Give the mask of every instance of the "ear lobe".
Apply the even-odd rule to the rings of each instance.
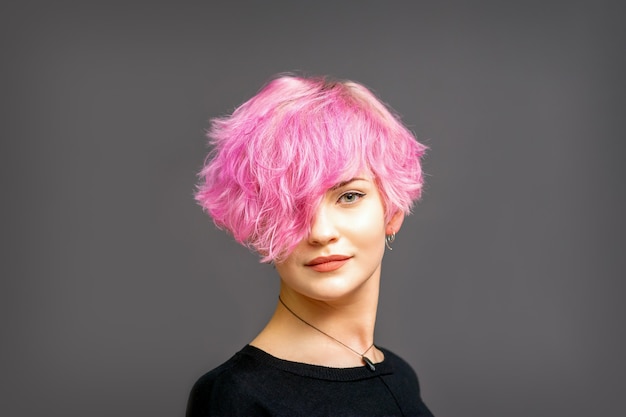
[[[405,215],[402,210],[398,210],[392,215],[391,219],[387,223],[385,232],[387,235],[391,235],[397,233],[400,229],[402,225]]]

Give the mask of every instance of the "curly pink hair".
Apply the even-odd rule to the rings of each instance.
[[[352,81],[331,81],[325,78],[307,78],[292,76],[282,76],[271,81],[256,95],[236,109],[230,116],[213,119],[208,135],[212,148],[199,175],[200,179],[195,199],[211,215],[217,227],[230,231],[237,241],[255,250],[263,256],[261,262],[280,261],[308,234],[316,208],[326,191],[340,182],[364,173],[371,175],[377,185],[383,201],[387,220],[399,210],[409,213],[414,201],[420,198],[423,182],[420,160],[426,149],[389,109],[365,87]]]

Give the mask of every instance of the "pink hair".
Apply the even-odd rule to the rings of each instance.
[[[414,201],[420,197],[423,181],[420,160],[426,149],[402,123],[365,86],[349,81],[336,82],[321,78],[304,78],[292,76],[282,76],[271,81],[256,95],[236,109],[230,116],[213,119],[208,135],[212,148],[199,175],[200,181],[195,199],[212,217],[217,227],[228,230],[237,241],[252,248],[264,256],[261,262],[280,261],[308,234],[316,208],[326,191],[340,182],[364,173],[372,175],[379,189],[384,204],[387,221],[398,210],[409,213]]]

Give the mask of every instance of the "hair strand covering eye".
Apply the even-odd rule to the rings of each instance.
[[[325,78],[306,78],[287,75],[273,79],[254,96],[240,106],[230,115],[213,119],[208,134],[211,150],[200,173],[195,198],[219,228],[228,230],[236,240],[261,254],[263,262],[278,261],[290,253],[308,232],[313,214],[326,190],[341,181],[366,173],[374,179],[383,200],[387,220],[398,210],[409,213],[415,200],[421,196],[423,177],[420,161],[426,149],[392,112],[365,87],[352,81],[330,81]]]

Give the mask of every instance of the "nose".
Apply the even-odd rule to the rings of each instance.
[[[325,245],[333,242],[338,239],[338,233],[335,222],[333,220],[331,210],[322,203],[318,208],[312,222],[311,229],[308,238],[309,243],[313,245]]]

